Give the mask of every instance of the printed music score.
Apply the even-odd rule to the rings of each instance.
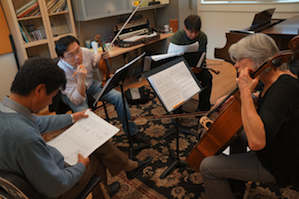
[[[182,61],[178,63],[148,77],[149,82],[157,94],[160,100],[168,112],[172,111],[177,108],[185,102],[196,94],[201,91],[201,89],[196,82],[186,64]]]
[[[88,109],[85,113],[89,115],[87,118],[82,118],[76,122],[69,128],[55,138],[47,142],[47,144],[59,150],[65,158],[65,162],[71,165],[75,165],[78,161],[78,152],[86,158],[94,151],[116,134],[120,130],[104,120]]]

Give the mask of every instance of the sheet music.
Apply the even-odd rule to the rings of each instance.
[[[161,101],[165,107],[168,112],[172,111],[199,92],[201,91],[201,89],[196,82],[187,67],[185,63],[182,61],[153,75],[148,78],[151,85],[155,90]]]
[[[196,68],[200,68],[201,66],[206,53],[207,52],[203,52],[196,66]]]
[[[167,54],[174,53],[180,53],[184,52],[182,53],[191,52],[197,52],[199,47],[199,43],[197,42],[194,43],[189,45],[177,45],[173,43],[170,43],[168,47],[168,51]]]
[[[123,41],[130,42],[132,42],[140,40],[140,39],[152,37],[158,35],[156,34],[158,33],[154,32],[151,34],[137,35],[129,37],[125,39],[123,39]]]
[[[47,144],[56,148],[61,152],[65,159],[65,162],[71,165],[75,165],[78,161],[78,152],[86,158],[94,151],[107,141],[119,131],[119,129],[104,120],[88,109],[85,113],[89,115],[87,118],[81,118],[70,127],[61,134],[55,138],[47,142]]]
[[[152,60],[156,61],[160,61],[160,60],[176,56],[180,56],[184,54],[183,52],[179,53],[170,53],[166,54],[156,55],[151,56]]]

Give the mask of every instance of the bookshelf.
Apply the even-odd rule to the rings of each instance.
[[[70,0],[0,0],[12,35],[15,43],[17,55],[20,65],[22,65],[27,58],[34,57],[42,57],[53,58],[57,57],[55,50],[55,45],[58,39],[67,35],[72,35],[76,37],[74,20],[73,16],[71,3]]]

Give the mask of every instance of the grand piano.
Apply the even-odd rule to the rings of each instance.
[[[299,16],[295,16],[288,19],[271,19],[271,23],[269,26],[269,24],[264,27],[260,27],[256,30],[252,30],[254,33],[259,32],[264,33],[272,37],[276,42],[280,50],[284,50],[289,49],[288,46],[289,41],[295,36],[299,34]],[[234,43],[235,43],[244,37],[248,36],[250,34],[248,30],[248,28],[246,28],[239,31],[231,31],[228,33],[226,33],[226,37],[227,41],[225,46],[222,48],[215,48],[214,54],[215,58],[223,59],[228,62],[232,63],[232,61],[229,56],[228,51],[229,47]]]

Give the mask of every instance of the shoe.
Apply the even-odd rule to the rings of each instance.
[[[144,168],[150,164],[153,158],[151,157],[153,156],[151,156],[147,157],[144,161],[138,161],[138,165],[140,165],[135,169],[131,171],[126,172],[127,176],[128,179],[132,179],[136,177]]]
[[[135,135],[131,136],[131,140],[134,142],[141,143],[148,143],[149,141],[149,139],[142,135],[143,134],[138,133]]]
[[[109,195],[111,199],[120,189],[120,183],[117,181],[115,182],[110,185],[109,186],[110,190],[110,194]]]
[[[231,179],[228,179],[231,189],[233,193],[237,199],[242,199],[245,192],[245,187],[246,189],[245,182],[243,181]]]

